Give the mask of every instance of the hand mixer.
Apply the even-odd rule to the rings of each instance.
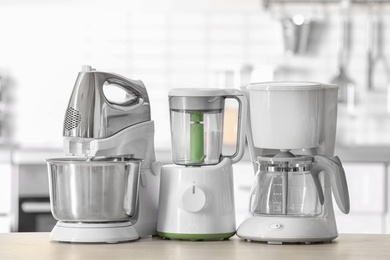
[[[48,159],[48,166],[51,204],[53,216],[59,221],[51,233],[51,240],[74,242],[103,242],[112,243],[120,241],[127,241],[156,234],[160,163],[155,161],[154,140],[154,123],[151,119],[149,98],[144,84],[140,81],[131,80],[115,74],[96,71],[89,66],[84,66],[82,70],[78,75],[65,115],[63,135],[65,153],[72,156],[66,158]],[[122,102],[108,100],[103,91],[103,86],[115,86],[126,92],[126,99]]]

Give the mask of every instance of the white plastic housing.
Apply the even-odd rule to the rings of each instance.
[[[231,159],[225,158],[222,162],[214,166],[194,167],[187,167],[175,165],[166,165],[162,167],[160,189],[158,220],[157,231],[172,234],[211,234],[234,233],[236,229],[233,182],[233,173]]]
[[[268,83],[264,84],[253,84],[248,87],[250,94],[250,103],[251,120],[255,147],[274,149],[296,149],[304,147],[309,148],[315,147],[319,145],[320,138],[320,121],[322,120],[323,94],[321,85],[316,85],[288,83]]]

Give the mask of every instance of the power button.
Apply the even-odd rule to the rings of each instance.
[[[284,226],[280,223],[274,223],[270,225],[269,224],[269,228],[274,230],[278,230],[283,229]]]

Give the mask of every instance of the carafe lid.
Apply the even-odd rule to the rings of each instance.
[[[295,157],[290,157],[284,158],[278,157],[274,157],[274,155],[269,156],[262,156],[257,157],[256,163],[259,165],[260,171],[273,172],[305,172],[310,171],[313,160],[313,157],[309,156],[304,156],[298,155]]]

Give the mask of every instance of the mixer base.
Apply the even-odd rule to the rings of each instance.
[[[50,240],[55,241],[64,242],[87,243],[115,243],[135,240],[139,238],[138,234],[135,230],[130,222],[106,223],[66,223],[59,220],[56,225],[50,234]]]

